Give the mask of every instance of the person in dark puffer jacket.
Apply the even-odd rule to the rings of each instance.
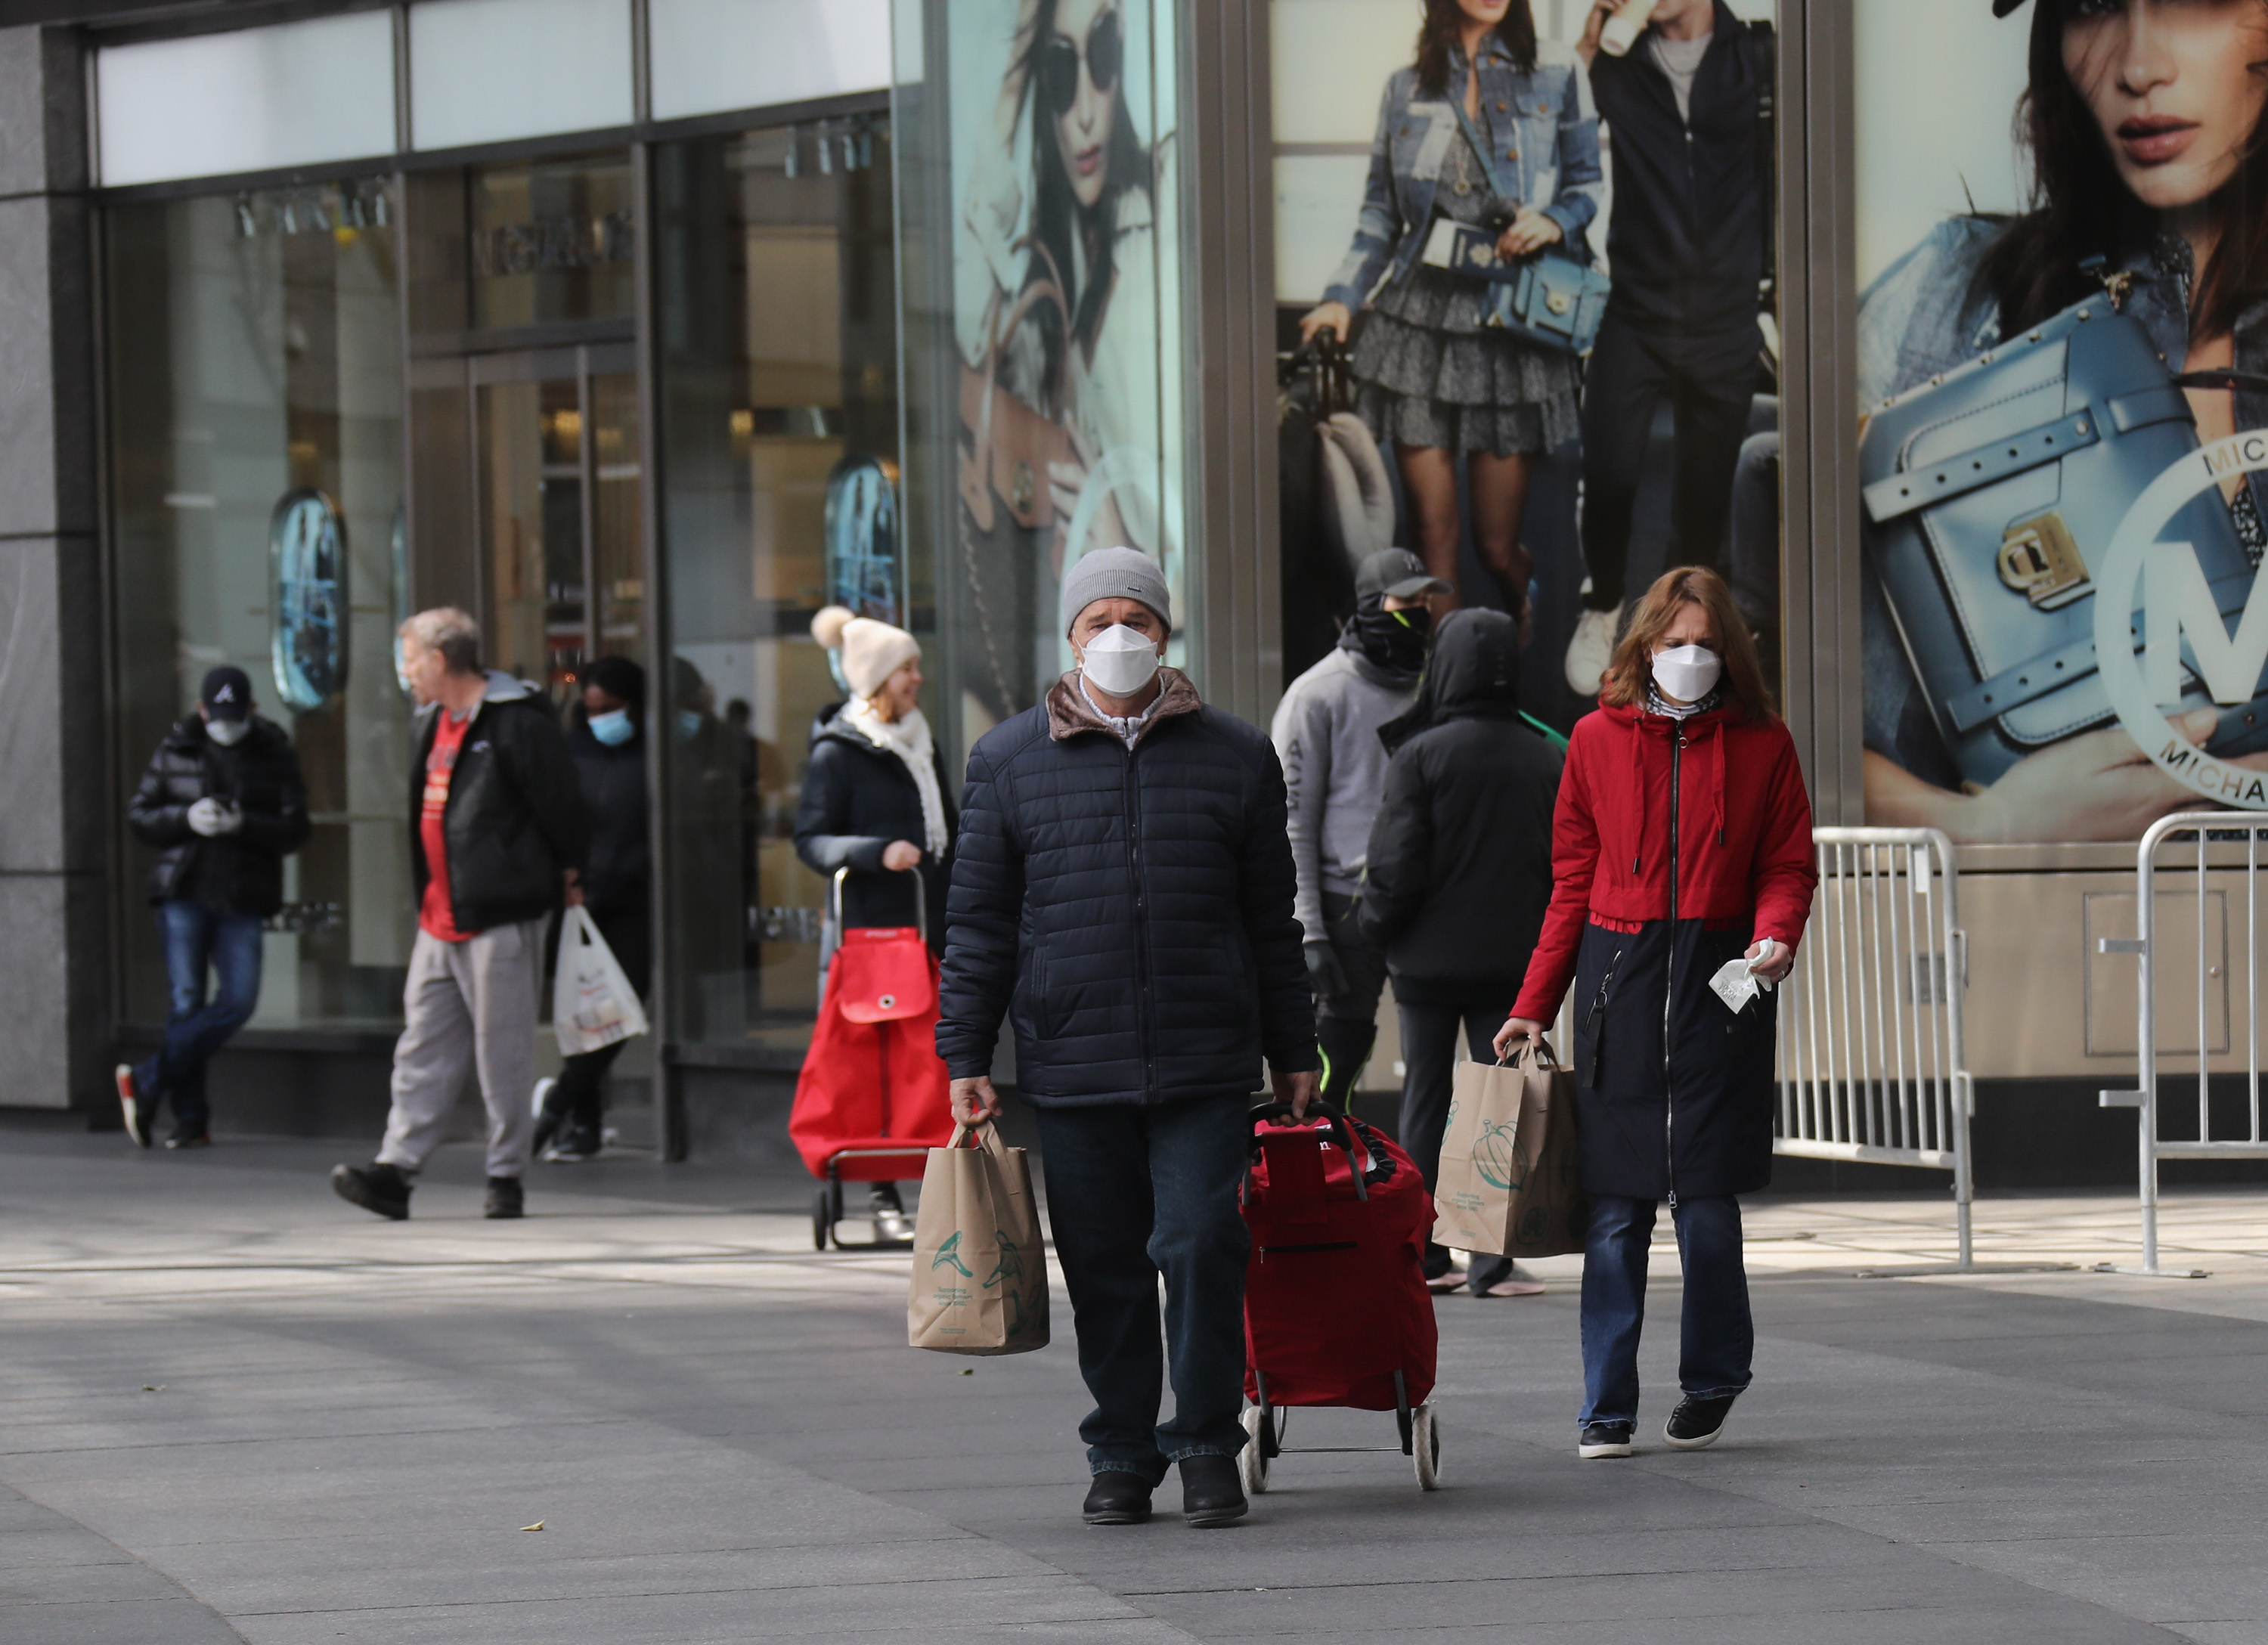
[[[1404,1080],[1399,1139],[1432,1188],[1448,1113],[1459,1026],[1475,1060],[1494,1060],[1491,1043],[1517,993],[1552,892],[1551,821],[1563,758],[1518,712],[1521,651],[1514,620],[1498,611],[1469,609],[1451,614],[1440,626],[1416,708],[1378,733],[1391,754],[1366,854],[1366,877],[1359,905],[1366,935],[1384,949],[1399,1013]],[[1477,1254],[1465,1280],[1474,1295],[1534,1295],[1542,1285],[1518,1278],[1508,1258]],[[1428,1243],[1425,1270],[1434,1289],[1454,1289],[1460,1280],[1447,1249]]]
[[[1061,620],[1080,663],[1036,706],[989,732],[971,751],[949,898],[938,1045],[950,1069],[956,1116],[972,1123],[1000,1110],[989,1075],[1004,1015],[1015,1029],[1018,1088],[1036,1110],[1047,1175],[1051,1228],[1073,1306],[1082,1373],[1097,1406],[1080,1426],[1094,1480],[1082,1511],[1089,1523],[1140,1523],[1171,1463],[1181,1464],[1186,1518],[1198,1526],[1232,1523],[1248,1508],[1236,1476],[1244,1354],[1241,1308],[1248,1241],[1237,1201],[1250,1131],[1247,1107],[1266,1058],[1278,1096],[1302,1115],[1315,1092],[1320,1056],[1298,922],[1282,770],[1263,733],[1202,702],[1186,675],[1159,666],[1172,622],[1166,581],[1154,563],[1130,548],[1091,552],[1065,573]],[[1162,1364],[1156,1288],[1162,1270],[1167,1292],[1166,1362]],[[1162,1376],[1169,1368],[1177,1411],[1158,1423]]]
[[[139,840],[160,850],[149,885],[165,941],[171,1002],[165,1043],[158,1054],[137,1066],[120,1064],[114,1075],[128,1135],[138,1147],[151,1147],[158,1107],[170,1100],[175,1118],[167,1148],[201,1147],[210,1141],[205,1078],[208,1063],[254,1012],[261,987],[263,921],[284,905],[283,858],[304,845],[311,831],[300,765],[283,728],[254,712],[251,683],[243,669],[224,666],[206,675],[196,712],[176,723],[155,751],[129,807],[129,823]],[[207,999],[208,967],[218,986]]]

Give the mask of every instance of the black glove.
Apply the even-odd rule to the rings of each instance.
[[[1303,944],[1303,953],[1313,993],[1322,998],[1335,997],[1350,992],[1351,985],[1342,963],[1329,941],[1309,941]]]

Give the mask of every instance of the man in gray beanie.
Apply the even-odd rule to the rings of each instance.
[[[1060,620],[1079,662],[1035,707],[994,727],[971,750],[948,904],[937,1045],[949,1069],[956,1116],[973,1122],[1000,1112],[990,1075],[1004,1016],[1014,1022],[1019,1090],[1035,1110],[1046,1165],[1051,1229],[1073,1306],[1081,1371],[1097,1406],[1080,1426],[1094,1482],[1081,1510],[1090,1524],[1139,1523],[1171,1464],[1181,1466],[1186,1520],[1202,1527],[1232,1523],[1248,1511],[1233,1460],[1242,1446],[1242,1289],[1249,1245],[1237,1202],[1250,1130],[1247,1107],[1267,1064],[1278,1096],[1301,1115],[1316,1091],[1319,1057],[1298,921],[1283,772],[1259,730],[1203,702],[1186,674],[1162,664],[1173,619],[1166,579],[1147,556],[1123,547],[1087,554],[1065,572]],[[1156,1289],[1162,1272],[1168,1297],[1162,1353]],[[1168,1375],[1177,1406],[1170,1421],[1157,1420]]]

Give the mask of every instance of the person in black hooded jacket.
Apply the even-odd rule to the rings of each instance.
[[[1459,1024],[1474,1060],[1495,1060],[1491,1043],[1519,988],[1551,895],[1551,826],[1563,756],[1518,712],[1520,649],[1514,621],[1501,612],[1476,609],[1454,612],[1440,626],[1416,708],[1380,732],[1391,754],[1368,847],[1360,916],[1367,935],[1385,951],[1399,1014],[1405,1076],[1399,1138],[1432,1189],[1447,1116]],[[1466,1280],[1475,1295],[1528,1295],[1541,1287],[1515,1278],[1508,1258],[1477,1256]],[[1457,1285],[1447,1250],[1428,1244],[1425,1272],[1440,1289]]]
[[[119,1064],[114,1075],[128,1135],[137,1146],[150,1147],[158,1106],[170,1099],[175,1118],[168,1148],[197,1147],[210,1142],[206,1066],[256,1007],[261,984],[262,923],[284,905],[283,858],[303,846],[311,831],[300,765],[284,729],[253,712],[251,683],[243,669],[224,666],[206,675],[196,712],[176,722],[156,749],[129,806],[129,824],[139,840],[159,850],[148,890],[163,933],[172,1000],[161,1051],[137,1066]],[[208,967],[218,986],[207,997]]]
[[[578,886],[566,893],[567,904],[584,907],[641,1000],[649,992],[652,969],[650,809],[647,770],[645,670],[629,658],[608,654],[591,662],[581,673],[582,700],[571,709],[565,744],[590,820],[589,849]],[[533,1154],[549,1162],[578,1162],[594,1156],[604,1145],[602,1087],[605,1073],[629,1044],[625,1039],[564,1059],[559,1077],[537,1082]]]

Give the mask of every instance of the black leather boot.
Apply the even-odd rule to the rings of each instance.
[[[1104,1472],[1094,1474],[1081,1511],[1086,1523],[1094,1525],[1132,1524],[1145,1523],[1151,1517],[1152,1486],[1140,1476],[1124,1472]]]
[[[1211,1528],[1233,1524],[1248,1513],[1248,1503],[1242,1489],[1235,1458],[1212,1454],[1197,1454],[1182,1458],[1180,1464],[1183,1486],[1183,1509],[1186,1523],[1196,1528]]]

